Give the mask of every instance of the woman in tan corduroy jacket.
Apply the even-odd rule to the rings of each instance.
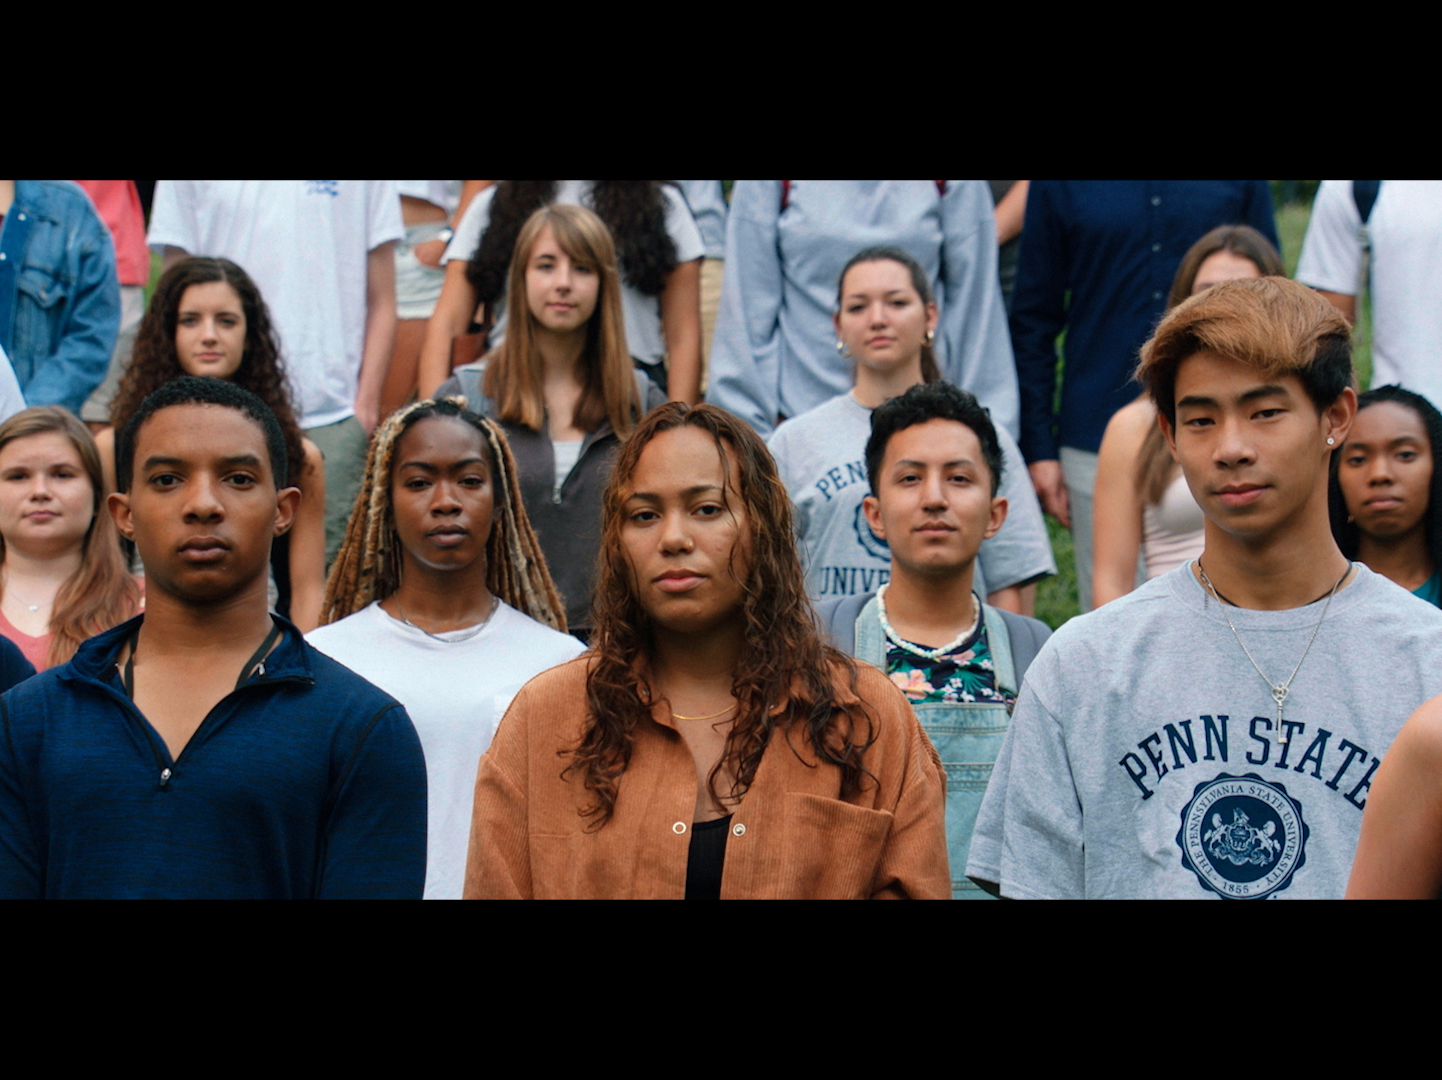
[[[608,488],[591,653],[534,679],[514,701],[478,771],[466,897],[623,898],[780,898],[949,897],[943,771],[902,693],[883,675],[825,645],[818,636],[796,553],[789,501],[765,446],[748,426],[716,408],[672,403],[654,411],[623,446]]]

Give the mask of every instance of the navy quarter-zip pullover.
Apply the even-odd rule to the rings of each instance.
[[[305,643],[295,627],[277,618],[284,636],[259,669],[209,713],[176,760],[124,691],[115,662],[125,642],[137,634],[143,615],[84,643],[72,661],[28,680],[0,699],[0,898],[421,898],[424,883],[426,843],[426,776],[422,748],[404,708],[385,693]]]

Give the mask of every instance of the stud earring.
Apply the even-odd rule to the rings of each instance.
[[[933,330],[927,330],[925,337],[925,342],[928,346],[932,344],[935,336]]]
[[[838,339],[836,343],[836,350],[839,356],[843,358],[850,358],[850,354],[842,340]]]
[[[1335,438],[1330,436],[1326,439],[1327,445],[1331,446],[1335,445]]]

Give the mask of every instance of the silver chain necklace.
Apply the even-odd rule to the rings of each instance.
[[[951,642],[939,648],[930,649],[919,646],[904,639],[893,629],[887,617],[884,597],[889,584],[880,587],[877,593],[878,613],[879,622],[888,640],[902,649],[924,659],[935,661],[953,652],[975,632],[980,617],[981,603],[973,592],[973,618],[969,626]]]
[[[499,598],[492,593],[492,604],[485,618],[475,626],[454,631],[444,631],[439,634],[433,633],[414,623],[406,617],[398,597],[396,601],[397,607],[401,614],[401,621],[406,625],[418,630],[427,636],[445,643],[459,643],[467,641],[479,635],[487,626],[497,610]]]
[[[1285,745],[1289,742],[1286,730],[1282,725],[1284,703],[1288,696],[1291,684],[1307,656],[1325,618],[1331,602],[1341,584],[1351,574],[1353,566],[1350,560],[1347,569],[1334,585],[1328,594],[1320,617],[1295,667],[1284,683],[1273,684],[1253,657],[1232,621],[1227,610],[1228,604],[1221,598],[1198,559],[1196,565],[1200,579],[1217,601],[1228,625],[1245,655],[1269,689],[1277,709],[1277,730],[1279,734],[1279,744]]]
[[[54,601],[54,596],[46,600],[36,602],[32,602],[21,595],[7,579],[4,583],[4,592],[7,597],[11,597],[26,608],[31,613],[36,613],[43,606],[51,606]]]

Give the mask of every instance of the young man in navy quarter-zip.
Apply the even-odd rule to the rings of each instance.
[[[183,378],[149,396],[116,441],[118,492],[109,505],[122,534],[136,543],[147,573],[147,613],[85,643],[71,662],[28,682],[0,701],[0,897],[420,897],[425,873],[426,789],[422,749],[404,709],[381,691],[306,645],[295,628],[266,611],[270,540],[290,527],[301,493],[288,485],[285,445],[272,413],[256,397],[220,379]]]

